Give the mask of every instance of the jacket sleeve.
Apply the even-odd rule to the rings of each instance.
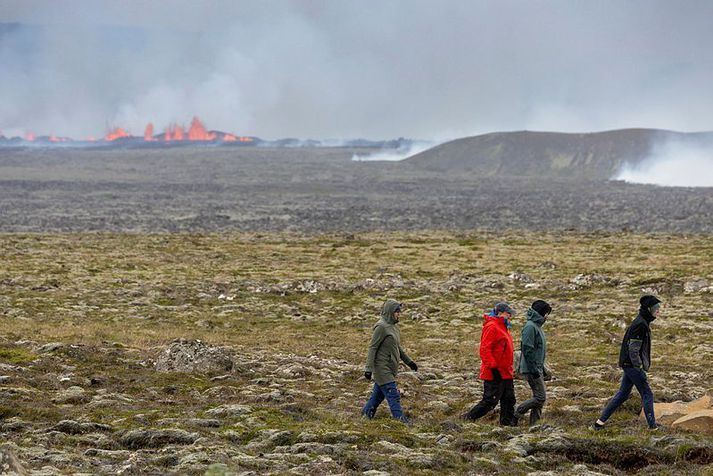
[[[638,368],[642,368],[643,364],[641,358],[641,349],[643,341],[639,339],[630,339],[628,345],[628,352],[629,358],[633,367]]]
[[[400,359],[405,363],[409,365],[413,363],[413,361],[403,349],[399,344],[398,350],[399,350]]]
[[[492,330],[485,328],[481,337],[480,354],[481,360],[485,368],[492,369],[498,367],[496,358],[494,354],[494,348],[498,345],[499,341],[496,337],[491,337]]]
[[[528,372],[539,371],[536,361],[535,342],[536,337],[535,334],[535,330],[531,325],[527,325],[523,328],[521,341],[522,357],[525,361]]]
[[[375,361],[376,353],[379,347],[386,336],[384,331],[381,326],[376,326],[373,332],[371,340],[368,349],[365,371],[373,372]]]
[[[627,349],[629,358],[633,367],[638,368],[643,368],[643,363],[641,357],[641,350],[643,343],[645,329],[640,325],[632,328],[630,335]]]

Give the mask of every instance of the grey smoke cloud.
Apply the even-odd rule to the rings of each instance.
[[[385,2],[297,0],[293,1],[210,1],[66,0],[60,2],[33,0],[2,0],[0,10],[0,130],[47,132],[78,137],[103,134],[108,126],[120,125],[139,135],[149,120],[159,130],[171,122],[188,123],[195,113],[211,128],[266,137],[354,137],[387,138],[403,136],[437,140],[498,130],[522,129],[584,131],[631,127],[653,127],[688,131],[713,129],[713,48],[713,1],[613,1],[427,1],[397,0]]]

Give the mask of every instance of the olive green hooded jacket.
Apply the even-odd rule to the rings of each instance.
[[[382,310],[381,318],[374,327],[372,337],[369,346],[365,371],[371,372],[376,384],[383,385],[395,381],[398,373],[399,361],[403,360],[407,365],[414,363],[400,345],[400,330],[397,323],[394,319],[394,311],[399,308],[400,304],[393,300],[387,300]]]

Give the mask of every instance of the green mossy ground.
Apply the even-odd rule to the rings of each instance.
[[[713,292],[683,290],[686,283],[702,279],[713,285],[713,241],[710,237],[597,233],[593,234],[377,233],[353,236],[328,235],[312,236],[257,234],[183,235],[84,234],[50,235],[0,235],[0,362],[23,370],[1,370],[11,378],[0,384],[0,422],[13,418],[32,423],[33,428],[47,428],[66,418],[109,424],[117,431],[151,427],[168,418],[203,418],[207,410],[224,403],[249,403],[255,410],[247,423],[240,418],[217,429],[187,428],[224,445],[251,443],[265,429],[291,431],[290,444],[302,433],[354,432],[353,450],[336,461],[345,472],[365,471],[364,461],[395,474],[469,473],[520,474],[536,470],[566,471],[577,463],[605,473],[622,472],[704,474],[712,437],[664,431],[668,443],[653,438],[637,418],[640,403],[635,396],[613,417],[608,430],[592,435],[586,428],[617,387],[620,374],[615,364],[623,328],[635,317],[639,295],[654,292],[666,301],[661,318],[654,323],[654,360],[650,379],[657,401],[692,400],[713,386]],[[480,450],[479,442],[494,441],[501,447],[527,428],[498,430],[495,415],[475,424],[461,422],[458,417],[480,397],[477,350],[482,314],[498,300],[508,300],[521,312],[515,317],[513,333],[517,343],[525,309],[534,299],[547,299],[555,309],[546,326],[550,345],[548,359],[554,371],[543,422],[582,442],[577,453],[521,458],[499,450]],[[404,302],[403,343],[424,374],[432,373],[435,384],[406,375],[400,380],[404,407],[415,419],[410,427],[390,420],[384,408],[373,422],[359,418],[359,410],[368,395],[369,384],[359,377],[371,328],[387,296]],[[211,380],[211,376],[154,372],[152,363],[162,348],[176,338],[200,339],[211,344],[228,346],[253,364],[238,365],[227,380]],[[54,404],[53,395],[71,385],[83,386],[92,397],[102,392],[124,395],[131,400],[116,407]],[[411,466],[369,449],[380,440],[431,453],[438,467]],[[283,379],[277,375],[293,358],[318,357],[326,368],[305,366],[305,375]],[[259,401],[240,392],[249,387],[294,391],[287,402]],[[635,448],[660,451],[641,467],[627,461]],[[55,444],[81,455],[91,444],[79,437]],[[443,448],[418,435],[449,433],[454,440]],[[47,444],[28,433],[17,440],[20,447]],[[53,342],[72,344],[50,353],[39,352],[42,345]],[[529,396],[524,384],[517,382],[518,400]],[[527,282],[509,278],[513,272],[527,273]],[[447,403],[447,410],[428,407],[433,400]],[[577,285],[577,275],[600,275]],[[444,422],[457,423],[459,430],[445,429]]]

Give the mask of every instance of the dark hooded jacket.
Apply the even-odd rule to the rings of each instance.
[[[369,345],[365,370],[372,373],[375,384],[382,385],[395,381],[398,373],[399,363],[401,359],[408,365],[414,363],[400,346],[400,330],[394,318],[394,312],[401,305],[393,300],[387,300],[383,308],[381,318],[374,327],[372,337]]]
[[[545,320],[543,316],[531,308],[527,312],[527,321],[522,331],[521,338],[521,358],[518,371],[522,374],[531,374],[538,373],[544,376],[544,366],[547,344],[545,335],[542,329],[542,326]]]
[[[651,335],[650,324],[655,318],[648,309],[643,303],[636,318],[626,330],[620,349],[619,362],[619,367],[624,368],[642,368],[645,372],[649,370],[651,363]]]

